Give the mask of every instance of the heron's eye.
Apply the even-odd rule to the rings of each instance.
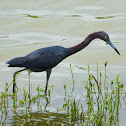
[[[108,37],[105,36],[104,39],[107,40],[108,40]]]

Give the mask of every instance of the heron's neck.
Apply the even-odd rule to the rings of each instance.
[[[84,41],[77,45],[73,47],[68,48],[69,50],[68,56],[72,55],[72,54],[76,53],[86,47],[93,39],[97,38],[98,37],[94,34],[90,34]]]

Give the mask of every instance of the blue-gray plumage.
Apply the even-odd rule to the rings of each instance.
[[[120,55],[118,51],[111,42],[109,38],[108,34],[102,31],[98,32],[95,32],[91,34],[81,43],[73,47],[67,48],[66,48],[59,46],[55,46],[43,48],[37,50],[32,52],[29,54],[23,57],[17,57],[7,62],[9,65],[8,67],[23,67],[25,68],[21,70],[14,73],[13,78],[13,94],[15,91],[15,78],[17,73],[22,71],[30,69],[30,71],[35,72],[39,72],[46,71],[47,75],[47,79],[46,83],[45,94],[47,94],[47,90],[48,82],[51,72],[52,68],[56,66],[58,64],[64,59],[69,56],[81,50],[87,46],[92,40],[98,38],[106,42]]]
[[[41,72],[47,70],[45,69],[50,69],[54,67],[65,58],[67,53],[67,49],[63,48],[65,47],[57,46],[51,46],[53,47],[42,48],[35,51],[23,57],[18,57],[13,59],[6,63],[10,64],[9,67],[25,67],[26,69],[30,69],[30,71],[37,72]]]

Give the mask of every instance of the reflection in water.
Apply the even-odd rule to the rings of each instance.
[[[67,116],[66,114],[52,113],[42,113],[38,112],[36,113],[33,112],[25,115],[19,115],[15,116],[14,120],[13,118],[14,122],[11,124],[15,125],[20,124],[29,125],[46,126],[50,125],[53,126],[51,125],[62,124],[69,124],[67,121]]]
[[[59,114],[59,117],[57,113],[49,113],[51,112],[47,109],[45,108],[50,107],[50,96],[48,97],[43,95],[41,99],[41,96],[37,101],[31,101],[30,99],[29,103],[26,98],[24,101],[20,101],[19,105],[17,99],[17,95],[16,93],[14,97],[13,95],[13,113],[12,120],[13,120],[11,124],[14,125],[22,124],[29,125],[37,125],[41,124],[46,125],[53,124],[57,121],[58,123],[59,118],[63,116],[64,118],[64,114]],[[46,101],[45,106],[43,111],[43,108],[41,104],[41,100],[43,101],[45,99]],[[38,111],[34,112],[34,107],[32,106],[37,106],[37,110]],[[9,119],[5,118],[5,121]],[[3,123],[1,124],[7,124],[5,123],[7,122]]]

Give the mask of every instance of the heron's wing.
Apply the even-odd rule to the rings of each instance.
[[[27,58],[27,63],[26,61],[25,67],[30,69],[34,68],[38,69],[36,68],[41,69],[46,69],[47,67],[47,60],[45,56],[40,54],[38,54]]]
[[[46,52],[48,53],[41,55],[43,54],[39,54],[29,57],[27,57],[27,61],[25,67],[28,69],[32,69],[30,70],[35,69],[39,69],[40,70],[41,69],[43,71],[54,67],[64,59],[63,54],[61,53],[56,53],[54,54],[50,53]]]

